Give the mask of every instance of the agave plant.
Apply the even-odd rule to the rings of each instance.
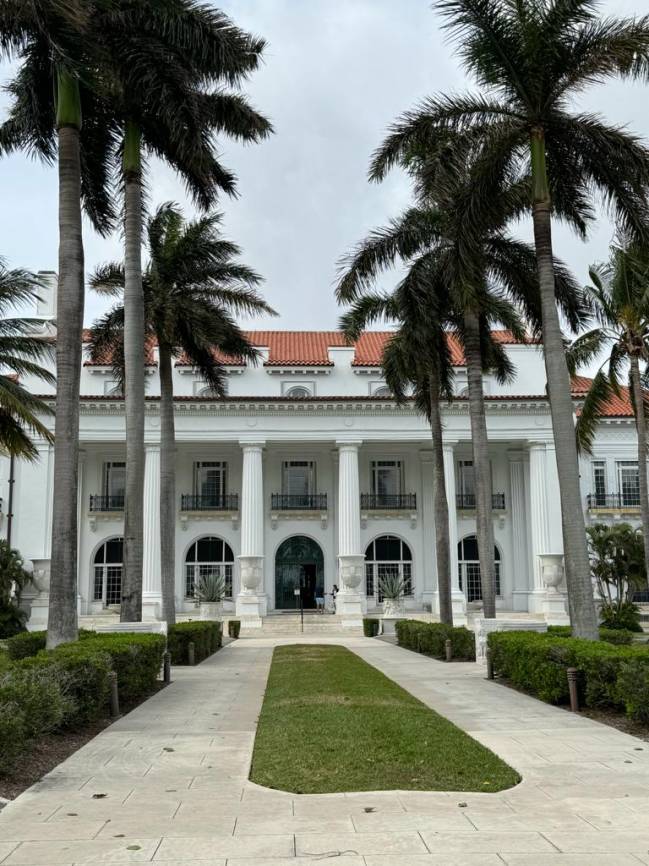
[[[405,595],[405,583],[399,574],[389,574],[379,578],[379,586],[380,594],[383,599],[397,604]]]
[[[195,586],[195,598],[198,603],[217,603],[224,600],[226,587],[225,579],[220,573],[208,573],[200,577]]]

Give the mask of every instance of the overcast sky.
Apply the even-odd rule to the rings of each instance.
[[[461,90],[469,84],[428,0],[224,0],[220,5],[239,25],[266,38],[268,42],[264,65],[246,87],[253,103],[272,120],[277,134],[263,144],[244,147],[223,140],[223,162],[238,173],[240,198],[221,202],[227,235],[243,247],[245,262],[265,276],[264,293],[281,317],[255,325],[291,329],[335,329],[339,313],[332,294],[337,259],[374,226],[399,213],[410,197],[405,177],[395,173],[380,185],[371,185],[365,180],[369,159],[391,120],[429,93]],[[19,155],[0,161],[0,253],[13,265],[37,270],[57,268],[57,190],[55,170]],[[579,107],[601,113],[649,138],[649,88],[616,82],[584,95]],[[613,227],[603,214],[586,245],[560,229],[557,234],[556,250],[585,282],[588,264],[605,258]],[[162,164],[153,163],[149,180],[152,205],[172,199],[192,213],[183,185]],[[121,258],[119,235],[103,240],[86,227],[85,242],[87,270],[108,259]],[[648,0],[604,0],[602,9],[619,14],[642,13]],[[90,323],[104,304],[89,294],[85,320]],[[381,285],[389,289],[394,281],[388,276]],[[0,112],[7,105],[0,95]]]

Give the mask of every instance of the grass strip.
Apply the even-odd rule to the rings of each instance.
[[[514,786],[521,777],[501,759],[346,648],[338,646],[297,644],[275,648],[257,731],[250,778],[255,784],[296,793],[322,793],[388,790],[466,791],[495,792]]]

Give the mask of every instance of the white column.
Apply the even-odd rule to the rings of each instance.
[[[364,554],[361,547],[360,524],[360,498],[358,452],[361,441],[336,442],[339,454],[338,485],[338,559],[339,591],[336,603],[336,612],[349,619],[349,625],[356,625],[366,608],[366,602],[364,588]]]
[[[448,442],[443,444],[444,460],[444,472],[449,518],[449,541],[453,615],[455,624],[459,624],[466,613],[465,595],[459,584],[458,557],[458,535],[456,497],[456,482],[454,452],[455,443]]]
[[[240,573],[240,590],[236,602],[236,614],[249,619],[249,625],[261,626],[261,618],[267,612],[267,600],[264,588],[264,505],[263,478],[263,447],[265,442],[257,442],[241,443],[243,451],[243,461],[240,514],[241,532],[241,552],[238,558]]]
[[[30,631],[46,629],[48,620],[52,531],[53,475],[53,447],[47,443],[37,443],[38,459],[33,462],[15,461],[15,475],[13,497],[12,547],[25,551],[26,556],[32,563],[32,584],[22,596],[25,603],[31,598],[30,616],[27,627]]]
[[[511,514],[512,536],[512,561],[511,568],[513,577],[512,586],[514,610],[527,610],[528,600],[528,595],[532,582],[527,546],[527,526],[525,492],[525,464],[526,452],[518,451],[509,451],[510,499],[509,510]]]
[[[143,619],[148,618],[159,619],[161,612],[161,569],[160,544],[160,444],[146,444],[145,450],[144,496],[143,511],[143,576],[142,601]]]
[[[535,593],[542,592],[544,588],[541,577],[539,555],[549,552],[548,525],[548,509],[546,484],[547,462],[546,447],[545,443],[532,443],[529,448],[530,458],[530,508],[531,564],[533,579],[532,588]],[[560,508],[560,503],[556,502],[556,507]]]
[[[90,594],[84,599],[81,590],[81,576],[87,574],[87,570],[81,560],[83,549],[82,539],[83,539],[87,522],[85,518],[87,511],[87,505],[85,499],[84,489],[86,462],[86,451],[82,449],[79,450],[78,473],[77,496],[77,584],[78,614],[87,611]],[[83,588],[86,592],[88,588],[87,584]]]
[[[422,583],[414,588],[421,594],[423,603],[429,603],[434,607],[436,600],[435,590],[437,589],[437,564],[436,559],[433,486],[433,452],[430,448],[419,452],[420,458],[421,478],[420,497],[421,533],[423,540],[423,548],[424,556],[422,565],[415,577],[416,584],[420,579]]]

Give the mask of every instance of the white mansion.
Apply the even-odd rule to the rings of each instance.
[[[198,574],[218,570],[226,577],[231,611],[255,616],[296,607],[295,589],[301,585],[306,608],[337,585],[346,591],[339,596],[339,612],[353,614],[380,607],[379,578],[390,573],[401,574],[408,588],[407,606],[413,610],[438,610],[434,533],[431,437],[426,420],[411,406],[397,407],[382,379],[381,350],[389,332],[370,332],[349,347],[338,332],[253,331],[250,336],[263,358],[257,366],[228,365],[228,397],[215,400],[191,366],[175,365],[177,451],[176,592],[179,611],[194,610],[193,589]],[[515,343],[507,332],[497,333],[518,371],[515,383],[503,386],[485,375],[491,459],[499,609],[544,614],[549,596],[542,570],[543,555],[562,553],[558,481],[542,354],[538,345]],[[81,388],[78,582],[79,612],[93,616],[120,603],[124,489],[124,408],[109,367],[91,363],[85,354]],[[449,504],[454,606],[458,613],[481,593],[475,531],[473,474],[464,359],[452,340],[458,398],[443,409],[445,470]],[[614,400],[601,418],[593,457],[582,457],[582,503],[588,520],[638,520],[638,473],[635,431],[629,401]],[[38,463],[16,462],[11,480],[8,459],[0,467],[4,535],[11,522],[11,543],[34,565],[36,586],[42,591],[33,608],[32,628],[44,620],[51,536],[53,456],[51,447],[41,442]],[[159,389],[155,347],[150,347],[147,367],[144,604],[146,617],[159,616],[161,602],[159,524]],[[46,298],[38,306],[44,329],[52,328],[53,300]],[[590,381],[579,377],[575,382],[575,411]],[[24,381],[30,389],[46,395],[42,383]]]

